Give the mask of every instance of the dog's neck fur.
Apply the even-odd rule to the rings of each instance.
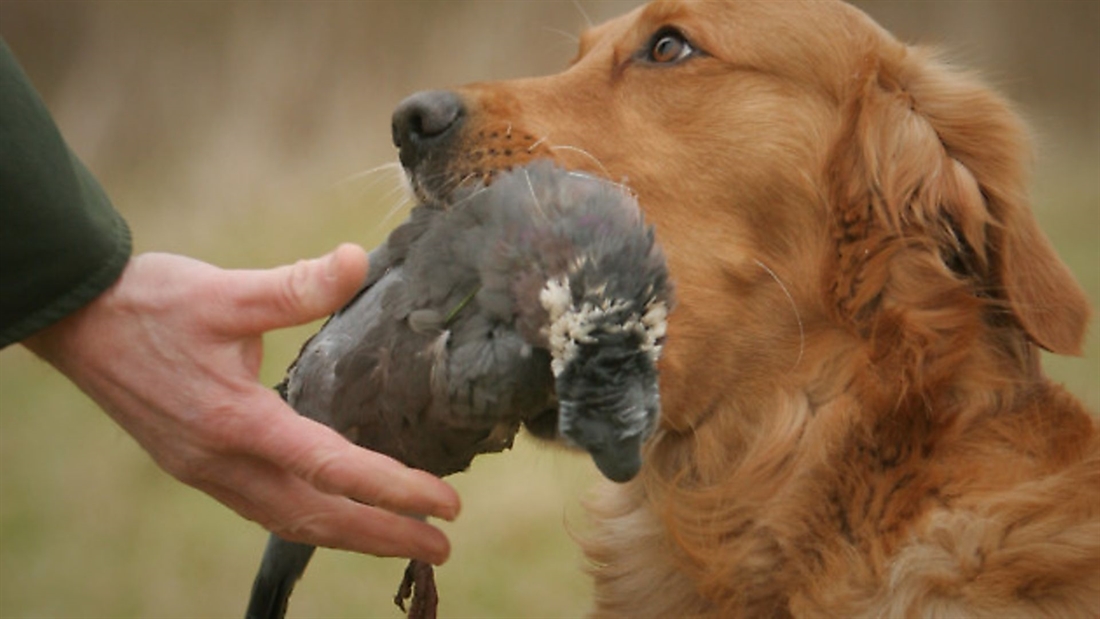
[[[901,374],[910,360],[901,342],[888,343],[889,355],[869,344],[838,346],[836,340],[810,343],[843,353],[838,356],[808,355],[825,360],[747,409],[727,400],[715,414],[699,415],[700,424],[689,432],[663,431],[650,444],[642,479],[592,500],[589,507],[602,533],[585,544],[597,583],[597,595],[638,604],[628,608],[597,604],[597,616],[629,616],[640,610],[651,616],[782,616],[786,614],[907,614],[904,596],[885,598],[888,559],[903,551],[913,553],[916,532],[954,514],[953,509],[983,483],[990,494],[1004,494],[1036,471],[1081,458],[1088,446],[1088,417],[1070,397],[1036,373],[1033,347],[1018,331],[1000,346],[948,346],[937,356],[926,351],[924,362],[946,366],[927,373],[938,380],[916,384]],[[1067,412],[1040,425],[1050,432],[1022,440],[1006,426],[1033,423],[1053,398]],[[808,589],[818,571],[847,575],[847,582],[832,582],[827,590]],[[852,385],[839,395],[814,390],[812,374],[828,377],[820,383]],[[1004,338],[1004,331],[986,328],[965,336]],[[974,390],[971,384],[989,384],[990,374],[1000,377],[998,389]],[[1019,465],[1019,458],[1033,459],[1032,472]],[[995,360],[981,351],[1004,350]],[[1052,492],[1073,491],[1064,483]],[[905,359],[894,367],[890,355]],[[1012,458],[1014,467],[997,467]],[[961,401],[963,395],[986,402]]]

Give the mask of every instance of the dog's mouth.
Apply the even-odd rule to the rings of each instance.
[[[546,141],[507,122],[476,129],[466,129],[452,144],[427,151],[417,158],[402,156],[401,160],[415,197],[423,203],[444,207],[455,202],[455,197],[477,187],[488,186],[500,174],[528,164],[537,159],[553,159],[553,152]]]
[[[455,194],[463,187],[472,186],[479,182],[486,184],[489,179],[459,177],[449,173],[436,173],[426,170],[424,166],[418,166],[414,168],[405,168],[405,174],[413,195],[418,203],[439,208],[448,208],[455,200]]]
[[[512,168],[493,170],[474,170],[466,172],[459,171],[436,173],[405,169],[413,195],[419,203],[441,208],[448,208],[461,201],[461,197],[478,188],[490,185],[499,173]]]

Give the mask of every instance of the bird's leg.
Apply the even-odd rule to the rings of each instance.
[[[407,612],[405,605],[405,600],[409,599],[412,595],[413,581],[413,575],[412,575],[414,560],[411,559],[405,570],[397,592],[394,598],[394,602],[403,612]]]
[[[438,603],[438,595],[434,578],[434,570],[431,564],[415,560],[411,560],[406,568],[402,581],[394,600],[395,604],[405,613],[405,600],[412,598],[406,615],[411,619],[435,619]]]

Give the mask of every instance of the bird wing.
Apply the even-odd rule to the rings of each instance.
[[[334,363],[348,352],[350,346],[354,345],[356,325],[364,329],[375,320],[370,302],[363,299],[390,272],[404,263],[410,248],[428,229],[432,220],[440,213],[439,209],[420,205],[413,208],[407,220],[392,231],[384,242],[369,253],[369,271],[362,287],[345,306],[332,315],[318,331],[302,345],[298,355],[290,365],[284,378],[276,387],[279,395],[301,414],[331,426],[332,419],[323,393],[332,393]],[[303,385],[318,385],[309,389],[309,393],[302,395]]]
[[[392,456],[411,466],[442,476],[466,469],[476,455],[509,448],[522,418],[544,411],[553,388],[546,351],[533,350],[514,329],[509,317],[497,312],[484,312],[479,303],[478,262],[493,233],[485,230],[483,218],[470,211],[447,211],[418,207],[372,256],[371,273],[362,291],[307,342],[289,371],[284,387],[285,398],[299,413],[331,426],[359,445]]]

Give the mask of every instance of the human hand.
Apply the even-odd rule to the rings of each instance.
[[[406,556],[438,564],[446,560],[450,544],[439,529],[404,514],[425,514],[451,520],[458,514],[459,498],[451,487],[434,476],[409,468],[386,456],[357,447],[330,428],[296,414],[272,389],[259,383],[263,332],[307,322],[330,314],[352,297],[366,276],[366,254],[356,245],[343,245],[325,257],[267,270],[224,270],[190,258],[167,254],[143,254],[132,259],[115,285],[84,308],[22,342],[65,374],[138,441],[162,468],[287,540],[386,556]]]

